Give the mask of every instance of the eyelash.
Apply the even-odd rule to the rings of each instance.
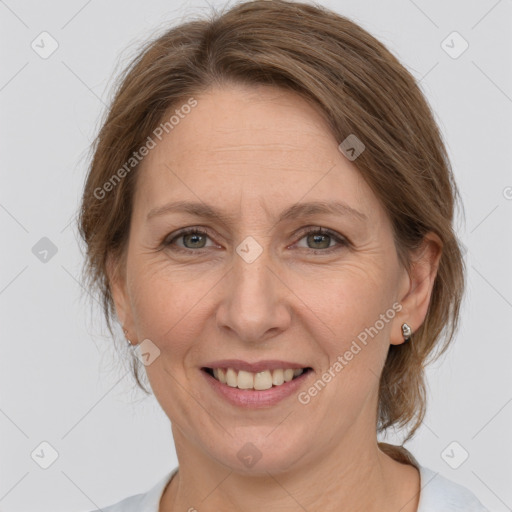
[[[299,240],[311,234],[324,235],[328,235],[338,243],[338,245],[324,249],[306,249],[310,251],[314,254],[329,254],[343,247],[349,247],[349,242],[343,237],[342,237],[335,232],[326,228],[316,227],[311,229],[307,228],[300,232],[300,236]],[[161,245],[166,248],[174,244],[172,243],[176,240],[190,234],[198,234],[211,238],[208,231],[203,228],[191,227],[178,231],[171,239],[165,238]],[[180,248],[182,247],[175,246],[172,250],[183,253],[197,253],[202,254],[207,250],[206,248],[194,249]]]

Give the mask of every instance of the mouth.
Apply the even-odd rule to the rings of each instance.
[[[262,391],[280,387],[314,370],[310,367],[292,368],[270,368],[255,372],[235,368],[227,366],[223,367],[202,367],[201,370],[209,375],[224,386],[243,390]]]

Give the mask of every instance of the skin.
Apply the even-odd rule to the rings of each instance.
[[[180,469],[166,489],[160,503],[160,512],[195,509],[204,512],[222,510],[255,511],[267,506],[279,511],[317,510],[416,512],[420,487],[419,473],[413,466],[398,463],[379,450],[375,431],[378,383],[390,344],[403,344],[401,325],[406,321],[415,332],[425,319],[442,246],[435,234],[428,234],[409,274],[399,263],[387,214],[356,168],[339,150],[337,142],[317,108],[294,93],[267,86],[229,85],[211,89],[196,98],[199,104],[145,157],[138,178],[127,250],[120,268],[109,262],[111,284],[118,317],[132,341],[150,339],[161,353],[146,369],[154,394],[171,422]],[[403,307],[307,406],[300,403],[295,394],[268,408],[248,411],[225,402],[206,383],[200,369],[208,361],[231,358],[253,361],[276,358],[314,368],[301,390],[307,390],[348,348],[357,335],[373,324],[396,302]],[[317,214],[310,218],[296,217],[277,224],[277,215],[291,205],[304,201],[342,201],[368,216],[366,221],[347,215]],[[174,200],[202,201],[233,216],[227,223],[178,212],[146,219],[150,210]],[[235,252],[238,245],[249,235],[259,243],[263,253],[249,264]],[[329,237],[325,244],[300,231],[306,226],[329,228],[349,242],[346,246]],[[247,442],[254,443],[263,457],[249,469],[236,456]],[[179,229],[190,226],[208,229],[207,238],[180,237],[165,247]],[[324,255],[326,247],[338,248]]]

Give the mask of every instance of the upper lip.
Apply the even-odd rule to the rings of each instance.
[[[203,367],[215,369],[216,368],[233,368],[233,369],[246,371],[254,373],[260,372],[265,370],[286,369],[290,368],[293,369],[306,368],[309,366],[298,363],[276,360],[263,360],[251,363],[243,360],[235,359],[226,359],[224,360],[219,360],[206,363]]]

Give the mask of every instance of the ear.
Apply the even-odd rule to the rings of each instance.
[[[128,331],[125,335],[130,341],[134,342],[135,333],[132,316],[129,297],[127,291],[126,280],[125,263],[124,258],[115,257],[112,253],[109,253],[106,262],[106,266],[110,289],[114,303],[118,320],[122,327]]]
[[[443,246],[441,239],[434,232],[429,232],[424,238],[421,246],[412,254],[411,265],[409,273],[404,267],[400,285],[399,303],[403,306],[400,312],[395,316],[390,343],[396,346],[404,342],[401,326],[406,322],[411,328],[413,335],[423,323],[427,313],[441,255]]]

